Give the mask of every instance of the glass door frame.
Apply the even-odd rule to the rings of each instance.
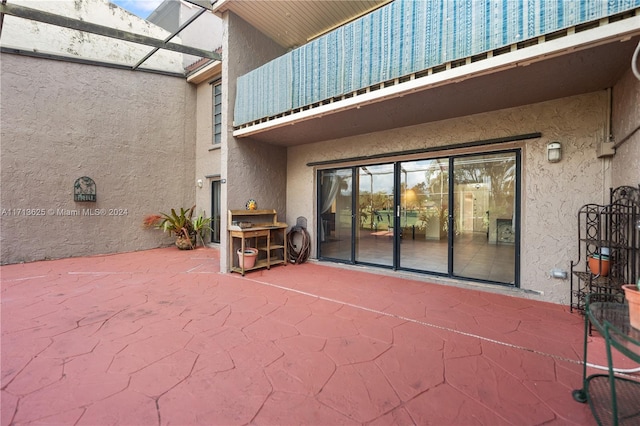
[[[373,164],[360,164],[351,166],[321,169],[316,170],[316,235],[320,236],[322,223],[320,216],[321,202],[321,179],[322,173],[332,170],[351,170],[352,187],[351,198],[351,247],[349,260],[322,256],[320,237],[316,238],[316,251],[318,259],[355,265],[370,265],[383,269],[402,270],[466,281],[477,282],[516,288],[520,288],[521,230],[522,175],[522,149],[518,147],[502,150],[491,150],[474,152],[462,154],[447,154],[439,152],[437,158],[447,159],[449,168],[448,173],[450,185],[448,193],[448,203],[450,207],[447,216],[447,256],[448,260],[447,273],[419,270],[400,266],[401,252],[401,241],[400,232],[395,232],[393,236],[393,259],[392,266],[367,262],[357,261],[357,229],[359,217],[358,200],[359,184],[358,169],[364,166],[369,167]],[[454,274],[454,261],[455,213],[453,208],[455,199],[455,193],[453,189],[454,175],[454,160],[466,157],[481,156],[506,153],[513,153],[515,157],[515,163],[514,226],[515,230],[514,243],[514,283],[508,283],[462,276]],[[409,160],[394,160],[375,164],[392,164],[394,171],[394,192],[393,197],[394,209],[393,220],[395,229],[401,229],[401,201],[402,163]],[[424,156],[425,160],[436,157]]]
[[[357,170],[358,166],[348,166],[325,169],[320,169],[316,171],[316,251],[318,260],[326,260],[338,263],[355,264],[356,247],[355,240],[355,229],[357,218],[357,200],[354,194],[353,188],[357,183]],[[338,171],[340,170],[349,170],[351,174],[351,199],[350,204],[351,213],[350,236],[350,242],[349,259],[345,259],[337,257],[321,256],[322,252],[321,250],[322,240],[321,235],[324,235],[322,213],[322,207],[323,201],[321,196],[322,192],[322,176],[324,172],[333,171]],[[340,218],[336,211],[334,218],[334,228],[338,226]],[[339,193],[342,190],[338,189]]]
[[[350,242],[350,254],[348,259],[323,255],[322,250],[322,237],[316,238],[316,251],[318,259],[354,265],[368,265],[380,268],[396,270],[398,251],[395,247],[399,244],[400,238],[400,232],[394,232],[390,240],[392,242],[389,253],[391,262],[390,264],[375,263],[368,261],[358,260],[358,249],[360,242],[359,236],[362,232],[359,228],[360,215],[359,202],[360,192],[359,188],[360,184],[359,180],[360,176],[359,170],[365,167],[370,168],[381,165],[391,165],[395,176],[395,172],[398,162],[384,162],[384,163],[348,166],[349,167],[339,167],[327,169],[320,169],[316,171],[316,235],[320,236],[326,231],[320,228],[324,226],[321,214],[323,201],[321,197],[322,191],[322,176],[324,172],[331,171],[340,171],[349,170],[351,174],[351,207]],[[400,201],[398,194],[394,190],[393,199],[393,212],[392,221],[396,230],[400,229],[400,222],[397,216],[398,209],[395,207]],[[393,185],[397,184],[394,176]]]
[[[210,241],[213,243],[220,243],[221,219],[221,206],[220,202],[221,192],[221,180],[212,180],[211,183],[211,222]]]
[[[455,187],[454,168],[455,159],[478,156],[484,156],[496,154],[511,153],[515,154],[515,178],[514,201],[514,216],[513,221],[515,230],[514,235],[514,284],[485,279],[481,279],[454,274],[454,263],[455,217],[456,213],[453,208],[449,208],[448,221],[448,272],[445,276],[452,279],[462,280],[472,282],[484,283],[506,287],[520,288],[520,283],[521,235],[522,172],[521,160],[522,158],[522,148],[512,148],[510,149],[475,152],[464,154],[448,156],[449,164],[449,173],[450,185],[448,197],[449,197],[449,206],[454,206],[455,198],[455,191],[451,188]]]

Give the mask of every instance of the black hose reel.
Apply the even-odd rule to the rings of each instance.
[[[292,227],[287,234],[287,249],[289,261],[295,264],[300,264],[306,262],[310,255],[310,236],[306,228],[306,218],[298,216],[296,226]]]

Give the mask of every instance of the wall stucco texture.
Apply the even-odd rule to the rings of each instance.
[[[9,263],[137,250],[170,244],[172,240],[157,230],[146,230],[141,227],[144,215],[181,207],[189,207],[194,204],[195,126],[195,89],[180,78],[2,54],[1,67],[1,187],[0,202],[2,213],[0,228],[1,262]],[[83,176],[91,177],[97,186],[97,203],[73,202],[73,187],[75,180]]]

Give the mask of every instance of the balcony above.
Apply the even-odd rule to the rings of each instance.
[[[458,1],[449,2],[397,0],[371,13],[270,62],[238,79],[234,121],[236,137],[247,137],[281,145],[307,143],[498,109],[604,89],[613,85],[630,65],[631,57],[640,35],[640,0],[613,5],[597,0],[577,2],[534,2],[533,9],[526,9],[531,2],[511,0],[493,0],[488,2]],[[323,116],[332,117],[330,127]]]

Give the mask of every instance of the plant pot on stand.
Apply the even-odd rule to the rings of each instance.
[[[239,267],[243,269],[250,269],[255,266],[256,260],[258,254],[258,250],[254,248],[244,248],[244,252],[240,249],[237,250],[238,259]]]
[[[629,309],[629,316],[630,322],[633,328],[640,330],[640,291],[639,287],[635,284],[627,284],[622,286],[625,293],[625,297],[627,301]]]
[[[588,258],[588,263],[589,269],[592,274],[601,276],[605,277],[608,276],[610,269],[610,261],[609,257],[604,255],[594,254]]]

